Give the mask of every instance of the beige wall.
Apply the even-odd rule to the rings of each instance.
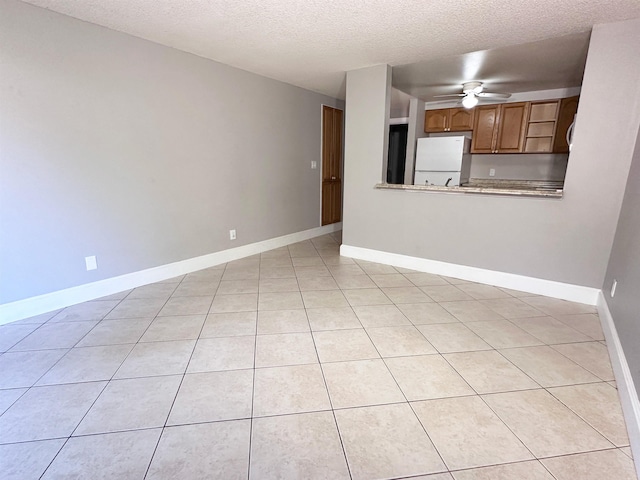
[[[595,26],[592,36],[584,79],[572,153],[568,165],[564,197],[560,199],[543,199],[374,190],[374,185],[381,180],[380,167],[385,154],[380,137],[384,135],[383,112],[389,86],[384,84],[386,65],[347,73],[347,116],[345,174],[345,202],[343,243],[348,245],[597,288],[602,285],[613,240],[640,119],[640,56],[636,53],[640,40],[640,20],[619,23]]]
[[[317,227],[320,222],[320,169],[310,170],[311,161],[320,161],[321,103],[339,107],[340,101],[13,0],[0,0],[0,50],[2,70],[0,76],[0,300],[1,304]],[[97,255],[99,270],[86,272],[84,256]],[[238,240],[230,242],[228,230],[237,229]]]

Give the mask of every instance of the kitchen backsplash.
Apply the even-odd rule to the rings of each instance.
[[[564,181],[567,166],[568,154],[511,154],[481,155],[473,154],[471,162],[471,177],[482,179],[540,180]],[[492,168],[495,172],[495,176],[489,176]]]

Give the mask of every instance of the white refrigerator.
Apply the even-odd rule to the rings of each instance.
[[[436,137],[420,138],[417,142],[414,185],[458,186],[469,181],[471,160],[470,149],[470,139],[464,136],[448,136],[446,137]]]

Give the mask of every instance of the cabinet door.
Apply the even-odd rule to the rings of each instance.
[[[449,120],[448,125],[449,131],[471,131],[473,128],[473,122],[475,109],[457,108],[449,109]]]
[[[495,146],[495,140],[500,114],[500,105],[484,105],[475,107],[475,117],[473,131],[471,153],[493,153]]]
[[[497,153],[521,153],[523,149],[529,104],[528,102],[505,104],[500,106],[501,110],[496,147],[495,149]]]
[[[425,111],[425,126],[424,130],[426,133],[441,132],[445,132],[448,126],[448,119],[449,109],[439,109],[437,110],[429,110]]]
[[[568,128],[573,122],[578,106],[579,96],[576,96],[562,99],[560,103],[553,148],[553,152],[558,153],[569,153],[569,146],[566,140],[566,136]]]

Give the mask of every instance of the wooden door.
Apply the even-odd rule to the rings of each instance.
[[[343,111],[323,105],[322,153],[322,225],[332,224],[341,221],[341,204],[342,184],[341,180],[342,166],[342,157]]]
[[[500,105],[501,109],[497,141],[495,151],[498,153],[519,153],[523,151],[526,127],[527,123],[529,103],[525,102],[505,104]]]
[[[495,148],[495,143],[497,131],[497,127],[500,119],[500,105],[484,105],[475,107],[475,115],[471,151],[473,153],[493,153]]]
[[[449,109],[449,116],[448,131],[470,131],[473,129],[473,125],[474,115],[475,109],[467,109],[463,107],[461,108],[453,108]]]
[[[425,111],[425,125],[424,130],[426,133],[443,132],[447,131],[448,125],[448,121],[449,109],[439,109],[437,110],[429,110]]]

